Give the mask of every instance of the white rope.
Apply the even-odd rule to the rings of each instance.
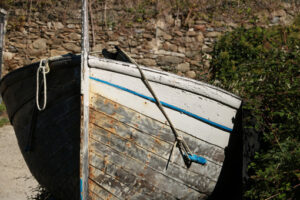
[[[149,83],[148,80],[144,74],[143,71],[136,62],[136,61],[131,58],[126,52],[121,49],[121,50],[129,59],[133,64],[135,64],[140,73],[142,81],[143,81],[149,91],[152,95],[155,100],[158,107],[168,122],[173,133],[175,137],[175,140],[172,148],[170,154],[166,167],[167,170],[170,161],[172,161],[173,151],[176,146],[177,146],[182,150],[183,150],[185,156],[188,161],[192,161],[191,160],[188,155],[192,154],[191,153],[191,151],[181,135],[178,134],[172,122],[169,118],[163,107],[160,102],[160,101]]]
[[[36,87],[36,104],[39,111],[43,111],[46,107],[47,101],[47,87],[46,74],[50,72],[50,69],[48,63],[48,59],[42,59],[40,62],[39,66],[37,70]],[[44,106],[40,107],[39,98],[39,77],[40,71],[43,75],[43,84],[44,94],[43,105]]]

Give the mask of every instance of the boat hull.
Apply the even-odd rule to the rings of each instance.
[[[148,78],[149,82],[178,132],[183,138],[193,153],[206,159],[207,163],[203,165],[196,163],[187,166],[179,149],[175,148],[172,158],[172,162],[168,163],[168,161],[175,138],[165,118],[157,106],[153,97],[141,79],[138,69],[134,65],[110,60],[89,57],[89,91],[84,91],[89,95],[88,158],[88,196],[93,199],[208,199],[212,195],[219,180],[225,158],[225,150],[228,146],[235,128],[237,114],[241,104],[241,99],[221,89],[199,82],[160,71],[143,68],[144,72]]]
[[[47,105],[45,111],[38,111],[36,105],[36,73],[39,63],[36,63],[17,70],[4,77],[0,86],[0,91],[7,110],[10,121],[14,128],[20,149],[27,164],[31,172],[40,184],[46,188],[59,199],[79,199],[79,170],[80,128],[80,56],[65,56],[60,59],[49,63],[51,72],[47,74]],[[40,99],[43,95],[41,89]]]
[[[80,108],[83,107],[80,92],[80,57],[68,55],[54,61],[50,61],[50,72],[47,76],[47,105],[45,111],[38,111],[36,104],[36,73],[39,63],[30,65],[12,72],[1,81],[0,91],[7,108],[8,115],[15,131],[22,154],[31,172],[41,185],[47,188],[57,199],[79,199],[80,183],[87,182],[89,199],[208,199],[219,191],[223,191],[228,179],[220,180],[220,176],[225,177],[229,174],[222,164],[234,157],[225,152],[226,148],[230,147],[230,141],[238,142],[233,138],[240,134],[235,131],[237,123],[237,117],[241,104],[241,99],[223,90],[203,83],[147,68],[143,69],[157,95],[178,132],[182,136],[193,153],[206,159],[207,163],[203,165],[196,163],[187,166],[178,148],[175,148],[172,160],[166,168],[175,138],[168,124],[142,80],[138,71],[134,65],[116,61],[89,57],[89,91],[82,91],[89,96],[88,110],[89,114],[88,131],[88,159],[84,161],[88,168],[87,180],[79,180],[80,168],[84,163],[80,158],[83,139],[80,135],[80,126],[82,122]],[[40,93],[41,103],[43,95],[41,85]],[[232,152],[242,150],[238,148],[233,148]],[[231,169],[236,169],[236,165],[229,165]],[[230,163],[239,162],[232,159]]]

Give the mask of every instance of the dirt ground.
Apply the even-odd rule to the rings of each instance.
[[[17,143],[17,140],[13,129],[11,125],[6,125],[0,128],[0,200],[28,200],[35,199],[40,191],[39,186],[37,182],[31,174],[23,158]]]

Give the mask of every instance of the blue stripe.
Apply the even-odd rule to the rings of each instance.
[[[80,199],[83,200],[82,193],[83,192],[82,185],[82,179],[80,179]]]
[[[160,101],[161,104],[166,107],[177,111],[185,114],[192,117],[202,121],[206,123],[224,130],[231,132],[232,130],[232,129],[217,123],[209,120],[197,115],[183,109],[179,108],[175,106],[162,101]],[[156,100],[153,98],[139,93],[124,87],[108,82],[94,77],[90,77],[90,79],[106,84],[130,93],[135,95],[153,102],[156,103]]]

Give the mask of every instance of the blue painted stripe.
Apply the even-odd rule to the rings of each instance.
[[[83,190],[82,185],[82,179],[80,179],[80,199],[83,200],[82,194]]]
[[[185,114],[192,117],[204,122],[211,125],[219,128],[223,130],[231,132],[232,130],[231,128],[224,126],[215,122],[209,120],[197,115],[183,109],[179,108],[175,106],[162,101],[160,101],[161,104],[166,107],[177,111]],[[106,84],[130,93],[135,95],[153,102],[156,103],[156,100],[153,98],[142,94],[129,89],[112,83],[90,76],[90,79]]]

